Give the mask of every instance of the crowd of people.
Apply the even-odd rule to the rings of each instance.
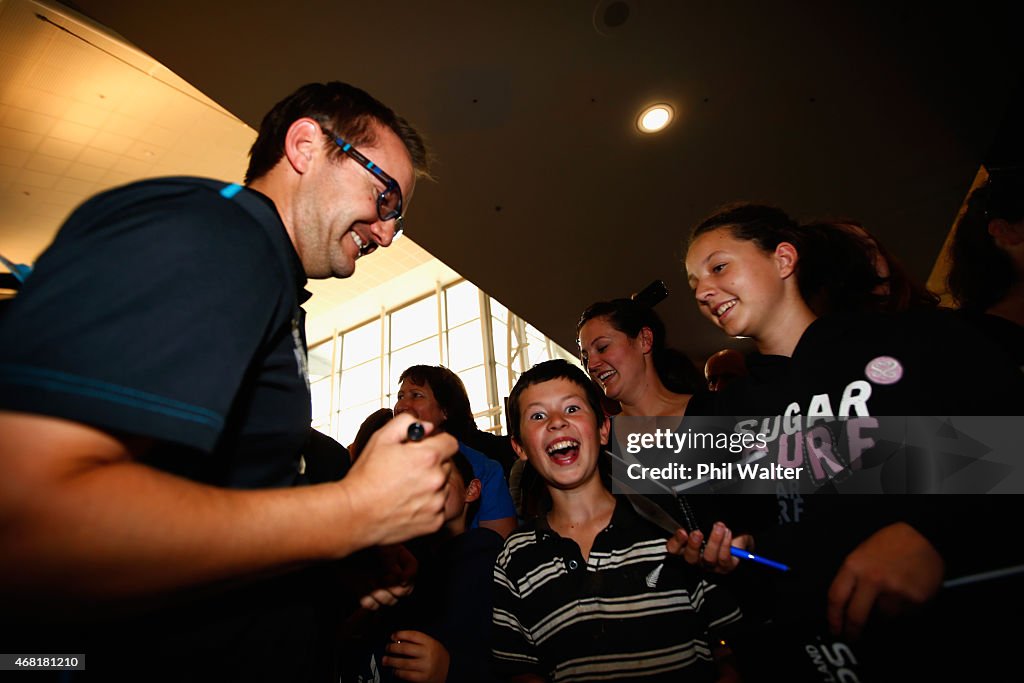
[[[193,178],[150,179],[97,195],[73,213],[0,316],[0,584],[2,634],[10,652],[85,653],[93,675],[141,675],[154,680],[218,679],[359,681],[876,680],[1004,672],[995,651],[1012,643],[1008,633],[974,628],[994,601],[1009,605],[1022,597],[1019,548],[1003,541],[1017,496],[918,496],[924,485],[905,474],[928,458],[904,432],[879,431],[856,463],[840,462],[813,486],[779,486],[767,493],[675,496],[670,530],[656,524],[646,502],[616,489],[610,455],[645,423],[682,430],[689,419],[754,420],[778,448],[819,453],[822,439],[848,438],[846,418],[885,420],[890,416],[1024,416],[1024,170],[999,168],[971,196],[952,243],[949,286],[959,309],[945,309],[864,226],[850,219],[799,223],[777,207],[742,202],[719,208],[691,230],[683,264],[699,312],[729,338],[748,337],[757,350],[745,356],[728,348],[707,358],[703,379],[690,357],[668,343],[666,327],[649,301],[626,297],[588,305],[576,324],[582,368],[558,359],[524,371],[507,398],[507,437],[479,430],[463,382],[449,368],[416,364],[402,372],[394,406],[369,415],[349,448],[311,429],[303,308],[307,278],[351,277],[359,259],[393,242],[419,178],[429,177],[427,149],[411,124],[359,88],[334,82],[302,86],[267,113],[251,151],[244,185]],[[863,468],[881,470],[888,495],[841,491],[842,474]],[[944,590],[944,580],[1003,568],[973,593]],[[738,559],[751,550],[792,565],[783,573]],[[942,466],[933,462],[923,469],[940,479]]]

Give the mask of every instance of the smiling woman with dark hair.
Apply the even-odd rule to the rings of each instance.
[[[468,445],[463,438],[476,430],[467,393],[461,379],[454,372],[442,366],[413,365],[400,375],[401,384],[394,410],[395,414],[410,413],[420,420],[431,422],[436,430],[446,431],[459,439],[460,451],[467,456],[482,484],[482,491],[479,511],[472,524],[492,529],[505,537],[516,528],[516,512],[501,463]]]
[[[698,372],[686,355],[666,345],[666,331],[663,321],[653,309],[632,299],[616,299],[593,304],[584,311],[577,325],[577,331],[581,360],[591,377],[603,390],[607,398],[620,404],[623,416],[682,416],[692,395],[701,385]]]

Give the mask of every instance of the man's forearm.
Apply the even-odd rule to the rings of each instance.
[[[109,451],[70,467],[23,468],[14,479],[22,490],[14,492],[10,471],[0,509],[0,551],[5,559],[0,570],[0,583],[8,589],[56,591],[83,597],[133,596],[284,568],[313,560],[340,557],[372,544],[358,513],[350,505],[344,484],[254,491],[227,490],[199,484],[139,464],[128,458],[111,457]],[[10,443],[0,446],[0,458],[8,460]]]
[[[396,542],[436,529],[441,520],[446,476],[439,453],[455,447],[440,438],[411,446],[401,444],[400,425],[394,426],[363,465],[341,482],[304,487],[244,491],[223,489],[186,480],[136,462],[129,442],[91,427],[47,417],[0,413],[0,557],[0,590],[14,596],[113,598],[152,594],[183,587],[277,571],[315,560],[339,558],[371,545]],[[380,472],[397,472],[389,478]]]

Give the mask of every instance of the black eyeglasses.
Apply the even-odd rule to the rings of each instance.
[[[403,200],[401,189],[397,181],[339,136],[321,126],[322,131],[337,144],[343,152],[356,161],[372,174],[385,185],[385,189],[379,194],[376,201],[379,220],[386,221],[395,220],[395,235],[396,239],[404,230],[404,218],[402,214]]]

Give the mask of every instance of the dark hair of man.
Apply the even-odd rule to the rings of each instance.
[[[245,176],[247,184],[267,174],[283,156],[285,138],[290,125],[302,117],[312,118],[324,128],[339,136],[356,147],[373,144],[375,137],[372,124],[377,123],[392,130],[404,144],[410,155],[417,177],[429,177],[429,159],[424,140],[407,121],[364,91],[348,84],[336,81],[327,83],[311,83],[301,87],[291,95],[277,103],[262,119],[258,136],[249,152],[250,160]],[[339,147],[332,143],[330,147],[332,157],[337,161],[345,156]]]
[[[666,328],[659,315],[650,307],[631,299],[622,298],[609,301],[597,302],[588,307],[581,316],[577,324],[577,338],[584,324],[592,319],[602,317],[608,320],[613,328],[633,339],[637,337],[643,328],[649,328],[652,333],[652,359],[660,380],[669,391],[680,394],[694,393],[702,382],[698,371],[690,359],[683,353],[666,345]]]
[[[798,277],[802,296],[817,316],[833,312],[901,312],[913,308],[938,306],[939,298],[911,278],[898,260],[857,222],[849,220],[811,222],[801,227],[804,248]],[[889,272],[888,278],[877,275],[876,256],[885,261]],[[888,294],[874,291],[881,285],[888,285]],[[860,228],[865,234],[857,233],[854,228]]]
[[[509,395],[506,408],[507,426],[512,439],[520,443],[522,408],[520,401],[523,393],[528,387],[558,379],[565,379],[583,388],[588,403],[594,414],[597,427],[600,428],[604,418],[601,401],[601,392],[586,373],[578,367],[563,359],[553,359],[535,365],[520,376]]]
[[[435,425],[435,427],[442,427],[456,438],[460,438],[476,428],[467,392],[463,382],[454,372],[442,366],[414,365],[402,372],[398,382],[408,380],[420,386],[429,386],[437,402],[446,415],[445,425]]]
[[[1014,222],[1024,220],[1024,168],[992,169],[988,181],[970,194],[966,210],[960,221],[953,238],[950,251],[951,268],[947,276],[947,287],[961,308],[970,311],[983,312],[1002,300],[1006,296],[1017,278],[1010,256],[999,248],[988,231],[990,221],[998,219]]]

